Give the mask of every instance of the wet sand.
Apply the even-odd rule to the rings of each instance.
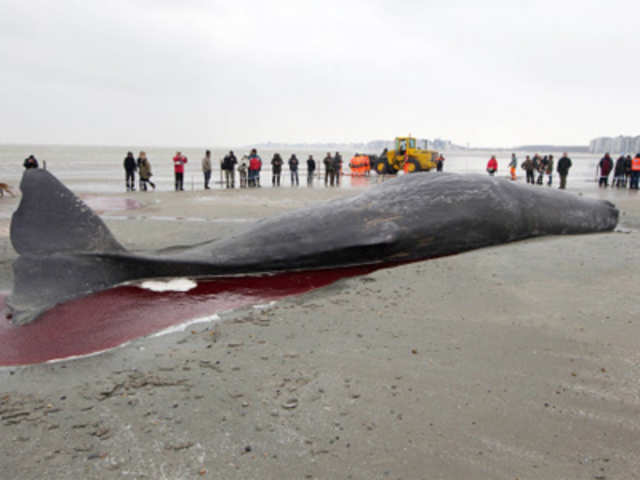
[[[583,193],[610,199],[622,210],[621,225],[632,232],[541,238],[373,272],[259,307],[222,312],[218,323],[193,325],[184,332],[139,340],[97,356],[59,363],[0,369],[1,464],[5,478],[152,478],[187,479],[342,478],[361,479],[466,478],[483,479],[638,478],[640,420],[640,355],[636,346],[640,328],[637,288],[640,245],[640,195],[615,191],[599,192],[588,184]],[[247,227],[252,220],[355,191],[284,189],[278,190],[226,191],[113,195],[119,205],[124,197],[139,201],[143,208],[119,211],[106,208],[103,215],[116,236],[129,248],[154,248],[224,237]],[[10,262],[16,256],[8,242],[8,218],[0,218],[0,287],[6,290],[11,286]],[[15,201],[5,198],[0,203],[0,213],[10,210]]]

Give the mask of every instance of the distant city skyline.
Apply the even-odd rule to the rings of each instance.
[[[292,143],[340,143],[393,137],[410,133],[418,137],[450,139],[454,144],[476,147],[506,147],[535,144],[584,145],[599,136],[636,135],[637,121],[632,100],[636,96],[640,65],[635,61],[640,45],[634,22],[619,20],[637,18],[640,8],[636,3],[614,0],[605,4],[591,0],[541,1],[528,4],[496,0],[479,3],[470,0],[446,1],[329,0],[325,2],[187,1],[178,3],[150,0],[98,2],[0,0],[0,88],[0,143],[115,145],[246,145],[270,141]]]

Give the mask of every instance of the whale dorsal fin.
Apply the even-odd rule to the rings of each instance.
[[[20,186],[23,194],[18,209],[14,212],[11,223],[11,240],[14,248],[20,255],[43,255],[62,252],[117,252],[125,250],[113,236],[102,220],[86,205],[48,171],[40,169],[30,169],[25,171]]]

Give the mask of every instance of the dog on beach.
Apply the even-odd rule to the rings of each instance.
[[[12,191],[7,183],[0,183],[0,197],[4,197],[4,192],[10,193],[9,194],[13,197],[15,197],[15,195]]]

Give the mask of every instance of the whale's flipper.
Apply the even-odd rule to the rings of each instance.
[[[25,170],[21,184],[22,196],[19,207],[13,215],[11,225],[11,240],[14,248],[20,255],[14,263],[14,290],[7,300],[14,324],[27,324],[52,306],[80,295],[106,288],[127,280],[130,274],[119,265],[118,257],[127,255],[126,250],[120,245],[100,218],[48,171],[37,169]]]
[[[40,169],[30,169],[25,171],[20,185],[23,195],[19,206],[13,215],[11,223],[11,240],[14,248],[20,255],[42,255],[66,252],[121,252],[125,249],[118,243],[101,219],[85,204],[48,171]]]

